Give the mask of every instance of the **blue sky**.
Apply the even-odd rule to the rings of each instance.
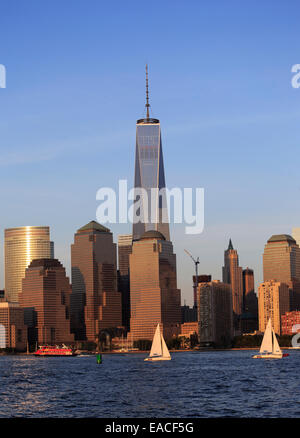
[[[166,180],[169,187],[205,187],[205,230],[198,236],[186,236],[182,225],[170,227],[178,262],[178,283],[185,301],[192,303],[191,279],[194,267],[183,248],[200,257],[200,273],[212,273],[214,278],[220,279],[224,252],[230,236],[239,253],[241,266],[254,268],[257,284],[262,278],[262,254],[265,242],[274,233],[291,233],[292,226],[300,226],[299,183],[300,90],[291,87],[291,66],[300,62],[299,45],[300,35],[299,20],[300,6],[298,1],[183,1],[171,0],[146,2],[134,1],[55,1],[50,2],[2,0],[0,13],[0,62],[7,68],[7,89],[0,89],[0,157],[1,245],[3,249],[3,230],[8,227],[28,225],[50,225],[57,255],[70,273],[70,248],[75,230],[96,217],[96,191],[103,186],[116,187],[120,178],[133,183],[135,143],[135,121],[144,115],[144,64],[149,63],[150,95],[153,115],[161,120]],[[111,225],[115,241],[118,233],[131,232],[131,226]],[[0,286],[4,285],[2,258],[0,273]]]

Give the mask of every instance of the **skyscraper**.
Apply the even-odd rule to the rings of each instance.
[[[292,229],[292,236],[300,248],[300,227],[297,227]]]
[[[224,253],[223,281],[223,282],[231,285],[232,295],[232,301],[234,316],[234,326],[235,330],[240,330],[240,317],[242,313],[243,307],[243,286],[242,269],[239,265],[239,260],[237,251],[233,247],[231,239],[230,238],[228,249]]]
[[[118,274],[118,289],[121,293],[122,297],[122,324],[129,332],[130,324],[130,287],[129,264],[129,256],[132,251],[132,237],[131,233],[126,235],[118,235],[118,263],[119,267]]]
[[[76,340],[87,340],[96,342],[100,331],[107,328],[120,327],[122,323],[121,306],[121,295],[117,290],[117,277],[116,246],[113,242],[113,236],[109,229],[92,220],[91,222],[79,229],[74,237],[74,242],[71,246],[72,284],[71,307],[71,324]]]
[[[243,304],[242,325],[242,329],[243,333],[247,333],[252,332],[258,329],[258,303],[257,296],[254,289],[254,274],[253,270],[248,268],[243,270]]]
[[[264,281],[274,280],[278,282],[286,283],[289,287],[290,291],[290,306],[291,310],[300,310],[300,249],[295,240],[290,235],[282,234],[280,235],[274,235],[268,239],[267,243],[265,246],[263,256],[263,271]]]
[[[280,335],[281,333],[281,318],[285,313],[289,311],[289,289],[287,284],[270,280],[272,281],[266,281],[259,286],[258,291],[259,320],[259,330],[263,332],[265,331],[269,318],[271,318],[273,328],[276,333]]]
[[[198,303],[197,307],[198,311],[199,337],[200,345],[208,345],[229,346],[233,336],[233,323],[232,300],[232,295],[230,285],[217,281],[210,281],[208,282],[203,282],[198,284],[197,299]]]
[[[20,294],[20,304],[24,310],[25,323],[35,336],[30,339],[30,343],[53,344],[65,343],[74,341],[74,335],[71,334],[70,327],[70,303],[71,287],[69,279],[66,275],[65,269],[57,259],[44,259],[34,259],[26,270],[25,276],[22,281],[22,291]]]
[[[22,289],[22,279],[24,278],[26,268],[28,267],[32,260],[42,258],[54,258],[54,249],[53,242],[50,242],[50,230],[48,226],[27,226],[8,229],[5,230],[5,240],[4,244],[5,248],[5,291],[6,299],[11,302],[18,302],[18,296]]]
[[[161,232],[169,242],[170,241],[167,202],[165,188],[165,180],[160,123],[158,119],[150,118],[149,112],[148,73],[146,65],[146,118],[137,120],[136,127],[136,145],[135,168],[135,204],[136,208],[134,216],[133,231],[133,240],[137,240],[143,235],[145,231],[154,230]],[[144,188],[144,192],[139,191]]]
[[[176,256],[173,252],[173,247],[171,242],[167,241],[160,232],[152,230],[146,232],[139,240],[133,242],[133,248],[130,256],[130,291],[131,307],[130,340],[147,339],[152,340],[157,325],[159,322],[165,339],[170,339],[171,337],[180,333],[181,309],[180,291],[177,287],[176,262]]]

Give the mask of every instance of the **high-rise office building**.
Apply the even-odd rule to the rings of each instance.
[[[180,333],[181,313],[181,308],[180,291],[177,287],[176,262],[176,256],[173,252],[173,248],[172,243],[166,240],[162,233],[153,230],[145,232],[143,236],[138,240],[133,242],[133,248],[130,256],[130,292],[131,306],[130,339],[134,341],[140,339],[148,339],[152,340],[157,324],[159,323],[163,332],[165,339],[170,339],[171,337]]]
[[[197,296],[198,306],[197,304],[199,331],[199,339],[200,345],[207,346],[229,346],[233,336],[233,323],[232,300],[231,285],[214,280],[214,281],[199,283],[198,287]]]
[[[292,236],[300,248],[300,227],[294,227],[296,228],[292,228]]]
[[[50,241],[50,230],[48,226],[27,226],[15,228],[7,229],[6,228],[4,245],[5,249],[5,295],[8,302],[18,302],[18,297],[22,289],[22,279],[24,278],[26,268],[28,267],[32,260],[42,258],[54,258],[54,249],[53,242]]]
[[[118,327],[122,326],[121,295],[117,290],[117,277],[116,246],[113,242],[113,236],[109,229],[92,220],[91,222],[79,229],[74,236],[74,242],[71,246],[72,284],[71,307],[71,324],[76,340],[88,340],[93,342],[97,342],[100,331],[109,328]]]
[[[253,332],[258,329],[258,301],[257,296],[255,292],[254,285],[254,274],[253,270],[248,268],[243,270],[243,310],[241,326],[243,333],[248,333]]]
[[[211,280],[211,275],[208,275],[202,274],[197,276],[197,280],[196,277],[196,275],[193,275],[193,283],[194,301],[194,307],[197,308],[197,299],[198,291],[197,293],[199,283],[210,282]]]
[[[154,118],[150,118],[149,109],[150,108],[148,90],[148,75],[146,69],[146,118],[137,120],[136,127],[136,145],[135,168],[135,192],[136,206],[134,215],[133,232],[133,240],[137,240],[143,235],[145,231],[154,230],[161,232],[168,242],[170,239],[168,218],[167,199],[165,189],[165,179],[163,159],[160,121]],[[141,188],[145,192],[140,192]]]
[[[118,235],[118,267],[119,265],[118,274],[118,289],[122,296],[122,324],[128,332],[130,328],[130,288],[129,265],[129,256],[132,251],[132,234],[127,234],[125,235]]]
[[[258,289],[258,297],[259,319],[259,330],[263,332],[265,331],[269,318],[271,318],[273,328],[276,333],[280,335],[281,333],[281,318],[285,313],[289,311],[289,288],[287,284],[279,282],[272,280],[268,281],[261,283]]]
[[[234,316],[234,328],[238,333],[241,329],[240,324],[240,317],[242,313],[243,309],[243,286],[242,267],[239,266],[239,260],[237,251],[233,247],[231,239],[230,238],[228,249],[224,253],[223,281],[225,283],[231,285],[232,297],[232,301]]]
[[[264,281],[273,280],[279,282],[285,283],[289,286],[290,292],[290,306],[291,310],[300,310],[300,249],[295,240],[290,235],[283,234],[279,235],[273,235],[267,242],[264,249],[263,258],[263,271]]]
[[[74,335],[71,334],[70,327],[70,303],[71,287],[69,279],[66,275],[65,269],[57,259],[47,259],[34,259],[26,270],[24,279],[22,281],[22,291],[20,294],[20,305],[24,310],[24,317],[25,323],[34,335],[30,339],[31,344],[37,342],[40,344],[56,344],[74,342]]]

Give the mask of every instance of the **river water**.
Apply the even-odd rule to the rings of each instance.
[[[300,379],[299,375],[300,351],[289,351],[290,356],[279,360],[266,361],[252,358],[255,351],[221,351],[172,353],[172,360],[154,363],[144,362],[145,354],[113,354],[103,355],[103,364],[96,364],[96,356],[78,357],[69,357],[37,358],[30,356],[0,356],[0,417],[106,417],[115,418],[146,417],[175,418],[194,417],[300,417]]]

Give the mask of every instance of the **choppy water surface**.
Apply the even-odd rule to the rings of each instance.
[[[171,361],[152,363],[144,362],[145,354],[119,354],[103,355],[103,364],[97,365],[95,356],[62,358],[39,358],[24,356],[0,356],[0,417],[178,417],[300,417],[300,379],[299,375],[300,351],[290,351],[290,356],[281,360],[266,361],[252,359],[253,351],[221,351],[219,352],[193,352],[173,353]]]

